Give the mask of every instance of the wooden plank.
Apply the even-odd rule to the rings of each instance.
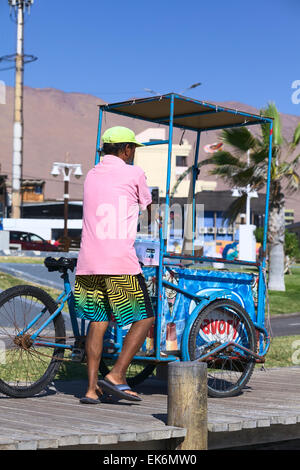
[[[80,416],[76,415],[69,415],[45,411],[14,409],[7,407],[5,411],[5,416],[9,418],[10,420],[15,419],[17,424],[24,422],[27,427],[29,421],[33,427],[39,423],[43,424],[47,422],[48,427],[53,426],[56,428],[60,426],[80,428],[83,426],[86,428],[94,428],[99,429],[103,428],[107,429],[107,423],[111,420],[113,426],[116,422],[118,428],[122,428],[123,423],[127,427],[139,426],[143,428],[145,424],[145,421],[143,417],[130,417],[124,418],[123,415],[121,420],[117,417],[118,419],[114,421],[109,411],[102,410],[101,417],[99,414],[100,420],[97,416],[92,419],[90,415],[87,417],[83,415]],[[164,425],[160,420],[152,418],[152,421],[148,419],[148,426],[157,427]],[[3,412],[1,413],[0,422],[5,420]]]
[[[4,436],[5,437],[0,437],[0,450],[15,450],[16,448],[16,444],[14,440],[10,437]]]
[[[109,419],[114,419],[119,421],[119,423],[131,421],[136,424],[141,423],[143,426],[145,422],[145,416],[150,419],[150,422],[154,425],[161,422],[155,418],[151,417],[150,412],[146,415],[144,414],[132,413],[128,411],[123,411],[120,409],[115,408],[114,410],[105,408],[100,406],[99,407],[84,405],[75,413],[71,410],[64,407],[64,405],[56,405],[52,408],[48,406],[44,407],[43,403],[39,403],[33,407],[18,407],[16,403],[12,406],[6,406],[4,410],[13,411],[18,414],[27,413],[29,417],[34,416],[48,418],[49,420],[58,419],[70,420],[71,421],[75,420],[79,421],[84,420],[86,424],[91,423],[99,424],[99,417],[103,423],[103,418]]]
[[[55,400],[47,400],[47,402],[42,399],[34,399],[30,398],[23,400],[18,399],[17,402],[9,399],[6,404],[1,399],[0,404],[0,409],[4,407],[6,409],[8,403],[10,407],[29,411],[38,410],[48,410],[49,412],[63,410],[65,415],[73,415],[75,411],[78,416],[87,416],[89,415],[95,418],[95,414],[101,414],[105,410],[119,415],[130,416],[136,415],[141,417],[144,416],[148,416],[153,410],[153,400],[150,406],[136,405],[138,404],[129,405],[128,402],[121,402],[113,404],[102,404],[96,407],[87,405],[77,404],[67,404],[58,398]],[[165,412],[167,400],[165,396],[165,404],[162,406],[157,406],[155,401],[155,409],[158,414]]]
[[[274,370],[264,372],[259,371],[254,373],[249,386],[241,396],[229,398],[225,400],[217,399],[209,400],[208,408],[209,424],[210,422],[209,430],[212,432],[220,432],[220,428],[219,424],[216,420],[216,414],[223,419],[228,421],[228,426],[227,430],[233,429],[231,422],[232,416],[237,416],[242,420],[242,429],[251,418],[251,428],[255,422],[255,427],[268,426],[279,424],[292,425],[299,422],[300,400],[295,395],[300,388],[300,368],[296,369]]]
[[[248,429],[257,427],[257,419],[253,418],[246,417],[242,415],[240,415],[237,417],[232,416],[232,414],[228,413],[229,414],[222,413],[222,414],[217,412],[215,413],[211,412],[209,413],[210,419],[210,423],[222,422],[236,427],[240,427],[240,429]]]
[[[86,444],[110,444],[117,443],[121,433],[122,435],[121,440],[124,441],[131,439],[138,441],[160,439],[169,439],[170,437],[185,436],[185,430],[174,428],[170,429],[158,420],[155,429],[149,430],[149,423],[147,432],[145,429],[145,422],[143,418],[141,423],[137,423],[132,420],[126,420],[127,424],[126,428],[134,428],[135,432],[124,433],[124,429],[120,429],[120,423],[113,425],[109,423],[109,429],[116,432],[107,434],[107,425],[108,419],[112,417],[110,412],[105,416],[102,415],[102,425],[100,425],[98,420],[92,420],[87,418],[70,416],[66,419],[65,415],[57,414],[53,415],[52,410],[45,412],[41,412],[36,410],[28,409],[26,414],[24,408],[6,407],[6,418],[1,414],[0,422],[2,432],[7,433],[10,429],[10,434],[14,436],[19,441],[18,448],[30,449],[52,447]],[[20,438],[28,433],[28,424],[31,418],[31,432],[30,439],[24,440]],[[53,433],[57,438],[53,440]],[[8,422],[10,426],[8,430],[7,426]],[[41,439],[42,435],[46,439]],[[100,433],[102,427],[102,433]]]
[[[19,449],[58,448],[62,446],[87,445],[114,445],[120,442],[137,442],[159,440],[181,437],[186,433],[186,429],[169,427],[165,425],[167,410],[167,389],[157,381],[150,379],[138,387],[144,402],[135,405],[124,401],[112,404],[104,403],[98,406],[80,405],[78,397],[85,388],[85,382],[76,382],[66,385],[63,392],[25,399],[13,399],[0,395],[0,449]],[[208,429],[210,433],[225,433],[261,430],[279,426],[286,426],[287,431],[300,424],[300,367],[296,368],[272,369],[265,372],[255,371],[247,387],[240,396],[224,399],[208,398]]]
[[[153,440],[162,440],[169,439],[172,437],[181,437],[185,435],[185,432],[180,432],[181,430],[176,428],[156,430],[145,430],[134,433],[122,433],[122,437],[118,432],[102,434],[87,432],[83,433],[79,429],[76,434],[75,432],[56,436],[56,439],[52,439],[48,437],[44,437],[46,433],[30,433],[25,435],[20,429],[17,431],[11,427],[5,427],[1,429],[5,434],[9,433],[17,444],[17,449],[31,449],[68,446],[76,445],[99,444],[116,444],[120,439],[120,442],[129,441],[133,440],[137,442]],[[7,439],[2,440],[2,446],[13,443],[11,438],[7,443]]]
[[[295,424],[300,421],[299,419],[300,417],[295,415],[291,413],[290,414],[284,413],[278,414],[274,413],[273,415],[266,413],[255,414],[255,416],[253,412],[248,412],[245,410],[240,411],[235,409],[235,413],[238,417],[241,422],[241,428],[257,427],[261,427],[266,425],[279,424]],[[233,411],[231,412],[223,412],[221,416],[222,419],[230,423]],[[210,414],[211,421],[215,422],[215,418]],[[256,426],[250,425],[249,421],[253,423],[254,421],[256,424]]]

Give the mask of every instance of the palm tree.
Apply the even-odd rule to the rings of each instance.
[[[260,112],[265,116],[273,118],[273,137],[271,171],[269,216],[268,233],[268,247],[269,271],[268,288],[272,290],[285,291],[284,278],[284,247],[285,225],[284,209],[285,205],[285,193],[293,192],[300,189],[300,178],[297,171],[300,160],[300,155],[294,156],[296,148],[300,142],[300,122],[296,127],[292,141],[288,143],[282,135],[280,115],[275,105],[271,103]],[[254,135],[245,127],[226,129],[221,132],[221,141],[231,148],[231,152],[225,149],[217,152],[207,159],[199,163],[198,166],[213,165],[211,174],[218,175],[232,187],[245,187],[249,185],[252,190],[260,191],[265,187],[267,179],[269,128],[269,124],[261,124],[261,136]],[[239,213],[244,211],[247,196],[245,192],[231,204],[226,217],[232,223]],[[194,167],[190,167],[180,178],[173,187],[171,196],[173,197],[180,182]]]

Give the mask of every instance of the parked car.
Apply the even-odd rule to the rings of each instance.
[[[59,251],[59,247],[45,240],[41,237],[35,234],[30,232],[18,231],[10,231],[10,245],[16,245],[16,248],[19,247],[23,250],[51,251]]]

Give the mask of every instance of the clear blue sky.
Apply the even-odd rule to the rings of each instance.
[[[26,17],[25,34],[25,53],[37,55],[39,60],[25,67],[25,85],[39,88],[54,87],[62,90],[93,94],[109,102],[148,95],[143,88],[150,88],[161,93],[172,91],[180,92],[193,83],[201,81],[203,86],[185,93],[195,98],[217,101],[235,100],[261,108],[271,100],[275,102],[280,111],[300,116],[300,106],[292,103],[292,82],[300,79],[300,41],[299,30],[300,4],[299,0],[180,0],[35,0],[30,16]],[[15,49],[16,26],[9,16],[8,0],[0,0],[0,56],[13,53]],[[9,85],[14,85],[14,71],[0,72],[0,79]]]

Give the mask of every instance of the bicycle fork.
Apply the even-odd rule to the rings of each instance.
[[[266,344],[263,352],[259,354],[233,341],[223,342],[225,343],[220,344],[210,351],[194,361],[200,362],[208,360],[214,356],[229,348],[232,352],[235,348],[240,350],[240,351],[249,355],[253,357],[256,361],[261,363],[265,361],[265,355],[266,355],[270,345],[270,337],[268,332],[265,328],[258,325],[254,323],[255,328],[261,332],[264,336],[266,340]]]

